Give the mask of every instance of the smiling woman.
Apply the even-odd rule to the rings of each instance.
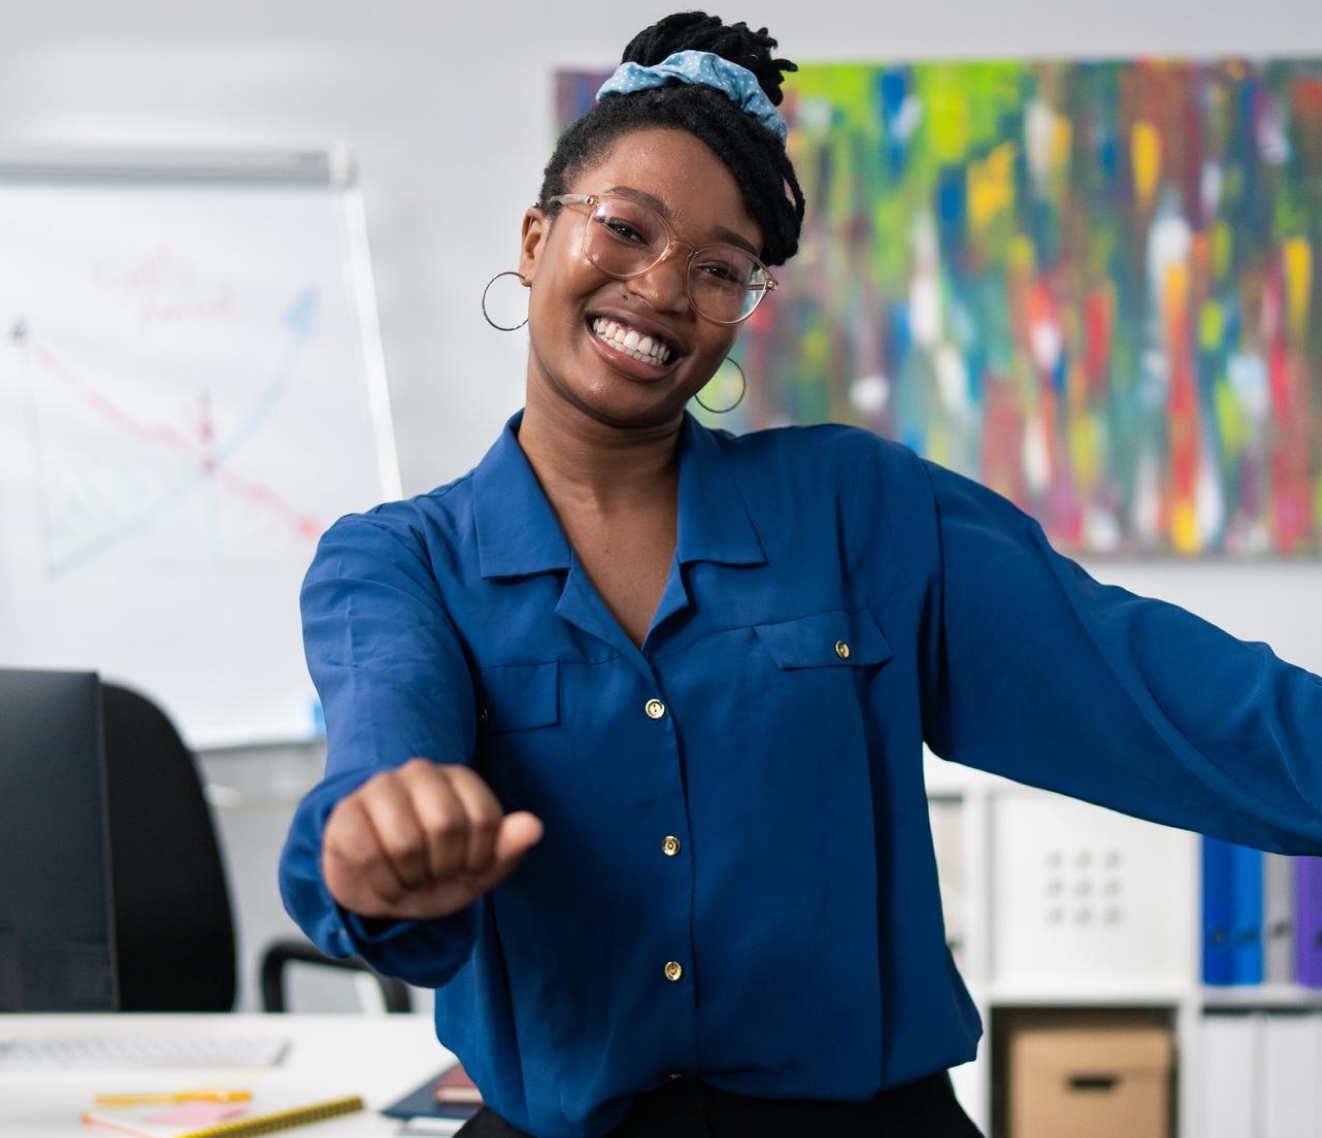
[[[281,863],[288,910],[323,951],[360,954],[379,970],[436,989],[437,1036],[460,1057],[488,1105],[459,1131],[466,1138],[642,1138],[647,1135],[969,1138],[979,1133],[954,1098],[947,1069],[974,1058],[982,1024],[946,947],[923,777],[923,741],[938,754],[1149,819],[1284,853],[1322,853],[1322,680],[1173,606],[1101,585],[1049,546],[1038,524],[1001,496],[868,432],[833,425],[733,434],[705,429],[685,409],[722,363],[754,306],[775,303],[773,268],[795,253],[804,208],[776,108],[785,71],[766,31],[683,12],[636,36],[594,109],[561,136],[537,202],[522,216],[518,273],[530,292],[526,400],[475,471],[433,492],[342,519],[324,536],[302,592],[306,655],[327,715],[327,776],[299,805]]]

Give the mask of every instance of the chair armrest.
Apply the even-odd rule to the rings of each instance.
[[[336,958],[325,955],[310,943],[291,939],[284,939],[271,942],[263,955],[260,971],[263,1009],[267,1012],[283,1012],[287,1011],[284,983],[287,965],[291,963],[306,963],[337,970],[369,974],[379,984],[387,1013],[407,1013],[412,1011],[412,1001],[408,985],[395,978],[383,976],[373,971],[367,963],[359,957]]]

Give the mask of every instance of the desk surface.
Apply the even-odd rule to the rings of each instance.
[[[279,1036],[292,1044],[280,1066],[246,1076],[215,1069],[131,1070],[22,1070],[0,1068],[0,1134],[5,1138],[91,1138],[112,1132],[87,1126],[78,1119],[95,1094],[174,1090],[204,1084],[254,1087],[261,1083],[308,1090],[313,1098],[362,1094],[369,1110],[287,1132],[317,1138],[398,1134],[400,1124],[375,1114],[454,1059],[436,1040],[430,1015],[357,1016],[319,1015],[0,1015],[0,1039],[71,1038],[130,1033],[176,1037],[209,1034],[240,1036]]]

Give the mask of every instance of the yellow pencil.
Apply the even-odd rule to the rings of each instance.
[[[222,1103],[251,1101],[252,1095],[250,1091],[242,1090],[198,1090],[170,1093],[123,1094],[115,1095],[97,1095],[94,1100],[97,1105],[110,1106],[125,1106],[160,1103],[207,1102],[217,1102]]]

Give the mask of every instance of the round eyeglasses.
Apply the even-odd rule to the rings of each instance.
[[[780,286],[759,258],[732,244],[718,243],[696,246],[679,240],[664,218],[652,208],[632,198],[612,193],[595,195],[563,194],[550,197],[549,203],[590,206],[591,212],[584,234],[584,254],[597,268],[618,279],[627,279],[647,272],[682,247],[689,250],[685,279],[689,303],[698,315],[717,324],[736,324],[748,318],[767,294]]]

